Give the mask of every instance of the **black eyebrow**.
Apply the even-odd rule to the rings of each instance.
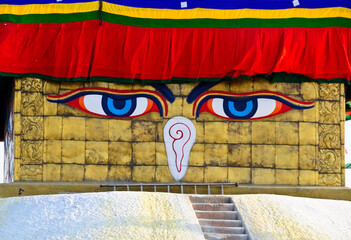
[[[160,83],[151,83],[153,84],[149,84],[153,87],[163,95],[169,102],[173,103],[175,101],[175,97],[171,90],[164,84]]]
[[[187,98],[187,102],[190,103],[191,103],[199,96],[203,93],[207,91],[214,86],[221,82],[222,80],[215,82],[201,82],[196,86],[192,89]]]

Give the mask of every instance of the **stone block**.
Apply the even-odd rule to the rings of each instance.
[[[44,102],[43,106],[44,110],[43,109],[44,115],[57,115],[57,103],[53,103],[46,100],[46,95],[44,99],[43,103]]]
[[[298,133],[299,133],[298,123],[290,122],[277,122],[276,125],[276,143],[279,144],[297,145],[299,141],[299,137]]]
[[[317,143],[317,124],[313,123],[300,122],[299,125],[299,139],[300,145],[316,145]]]
[[[289,97],[293,97],[290,95],[296,95],[300,94],[301,83],[293,83],[279,82],[281,83],[277,83],[276,87],[276,91],[280,93],[281,93],[291,96]]]
[[[165,125],[169,119],[163,119],[163,121],[161,122],[156,123],[156,141],[161,142],[163,142],[164,141],[163,136],[163,130]]]
[[[62,163],[71,163],[84,164],[85,162],[85,141],[62,141]]]
[[[14,181],[16,181],[16,182],[21,180],[21,166],[20,159],[15,159],[14,166]]]
[[[318,169],[316,162],[316,158],[317,154],[316,155],[317,147],[315,146],[300,146],[299,149],[299,168],[302,169],[307,170],[311,170]]]
[[[108,87],[109,89],[122,90],[132,90],[133,88],[133,84],[128,84],[112,83],[108,83]]]
[[[223,182],[227,182],[228,180],[228,168],[226,167],[216,167],[206,166],[204,172],[204,181],[207,183]]]
[[[43,177],[43,166],[41,165],[21,165],[20,168],[20,180],[23,181],[42,181]]]
[[[202,166],[204,165],[204,161],[205,145],[203,144],[199,144],[195,143],[193,146],[190,154],[189,165],[194,166]]]
[[[275,153],[276,155],[275,146],[273,145],[253,145],[252,148],[252,166],[255,167],[274,167],[275,165]]]
[[[259,168],[253,168],[252,171],[252,183],[255,184],[274,184],[275,182],[275,169]]]
[[[75,90],[79,88],[83,88],[84,86],[84,82],[62,82],[64,81],[60,82],[61,84],[60,88],[63,89],[71,90]]]
[[[279,122],[277,121],[284,122],[296,122],[303,121],[303,112],[304,110],[297,109],[293,109],[288,111],[277,115],[269,118],[267,118],[271,121]]]
[[[131,179],[131,167],[129,166],[110,166],[108,172],[108,180],[113,181],[130,181]]]
[[[131,165],[130,164],[132,157],[132,147],[131,143],[127,142],[109,142],[109,150],[108,154],[109,160],[109,164],[127,165]]]
[[[168,166],[167,153],[166,154],[165,144],[160,142],[157,142],[156,145],[156,165],[159,166]]]
[[[22,119],[21,131],[22,139],[29,140],[42,140],[43,138],[44,132],[43,127],[44,129],[43,122],[43,117],[37,116],[22,116],[21,121]]]
[[[307,170],[300,170],[299,173],[299,185],[316,185],[316,184],[318,181],[318,173],[317,171]]]
[[[109,88],[109,83],[107,82],[96,81],[92,82],[85,82],[84,85],[85,88],[94,88],[92,87],[97,88],[95,87],[104,88]]]
[[[43,162],[46,163],[61,163],[61,156],[62,145],[60,140],[44,140],[44,145]]]
[[[301,92],[303,100],[312,101],[317,100],[315,99],[319,98],[319,92],[318,83],[314,82],[304,82],[302,83],[301,84]]]
[[[243,79],[245,78],[241,78],[231,81],[230,82],[230,92],[235,93],[242,93],[253,92],[253,78]]]
[[[341,173],[335,173],[333,174],[318,174],[318,185],[338,186],[341,186],[342,180]]]
[[[37,92],[22,92],[21,100],[22,108],[21,106],[21,111],[22,115],[32,115],[30,116],[39,115],[43,115],[43,97],[41,93]]]
[[[168,167],[169,166],[156,166],[156,181],[158,182],[165,183],[174,182],[174,180],[172,176]]]
[[[70,164],[62,164],[61,175],[61,181],[68,181],[75,182],[79,182],[83,181],[84,173],[84,165]]]
[[[344,113],[344,111],[341,111],[339,102],[325,101],[320,101],[319,104],[319,123],[327,123],[336,124],[340,123],[340,112],[343,112],[341,120],[345,118]],[[341,108],[344,109],[344,108],[345,107]]]
[[[275,122],[252,122],[252,143],[257,144],[275,144],[276,132],[275,127]]]
[[[21,112],[22,105],[21,102],[22,102],[21,97],[21,91],[15,91],[14,98],[14,112],[19,113]]]
[[[306,122],[318,122],[319,120],[319,103],[320,102],[316,101],[313,108],[303,110],[303,121]]]
[[[132,144],[133,154],[133,162],[137,165],[155,165],[156,156],[155,151],[156,153],[156,144],[153,142],[137,142],[139,143],[134,143]]]
[[[276,169],[276,184],[293,185],[298,185],[299,173],[299,171],[297,170],[290,170]]]
[[[180,87],[181,95],[186,96],[190,95],[189,94],[198,83],[196,82],[190,82],[192,83],[181,84]]]
[[[89,140],[99,141],[108,140],[109,136],[109,127],[108,123],[109,119],[103,119],[87,118],[86,121],[86,139]]]
[[[43,141],[22,141],[21,139],[21,163],[24,164],[42,164],[43,162]]]
[[[299,154],[299,150],[298,146],[282,145],[277,145],[276,148],[276,160],[275,164],[276,168],[280,168],[297,169],[298,167],[299,160],[298,158]]]
[[[141,142],[151,142],[155,141],[156,137],[156,127],[155,123],[151,122],[141,121],[133,121],[132,124],[131,129],[132,127],[132,141]]]
[[[85,112],[78,109],[70,106],[66,104],[57,104],[57,114],[63,116],[69,116],[84,117],[88,117],[86,116],[92,117],[96,117],[96,116]]]
[[[61,165],[59,164],[44,164],[43,167],[43,181],[60,181],[61,177]]]
[[[228,123],[226,122],[205,122],[204,129],[205,127],[205,142],[208,143],[227,143],[228,141]]]
[[[326,149],[335,148],[340,148],[341,144],[341,133],[340,124],[334,124],[336,125],[328,124],[319,124],[318,128],[319,146],[321,148],[328,148]]]
[[[228,145],[224,144],[205,144],[205,163],[206,165],[219,166],[227,166],[228,164]]]
[[[122,120],[110,119],[109,122],[109,140],[112,141],[131,141],[132,137],[132,132],[131,127],[132,121],[128,120]]]
[[[341,91],[340,90],[341,84],[331,83],[322,83],[318,85],[319,87],[319,95],[322,100],[339,100]]]
[[[243,122],[245,121],[239,122],[240,121],[236,122],[230,122],[228,126],[228,142],[231,143],[238,143],[242,144],[247,143],[251,143],[252,139],[252,129],[251,122]]]
[[[176,98],[174,102],[170,104],[168,104],[168,112],[167,116],[164,117],[166,118],[171,118],[177,116],[182,116],[183,114],[183,102],[182,98]]]
[[[15,85],[14,89],[17,90],[21,90],[21,88],[22,78],[16,78],[14,79]]]
[[[132,170],[132,180],[136,182],[153,182],[155,181],[155,177],[156,167],[154,166],[134,166]]]
[[[14,148],[14,157],[17,158],[21,158],[21,136],[19,135],[15,135],[14,142],[15,140],[14,145],[15,143]]]
[[[259,91],[263,90],[272,91],[276,91],[276,89],[277,83],[273,83],[266,79],[257,77],[254,77],[253,80],[254,87],[254,91]]]
[[[193,104],[189,104],[186,99],[185,96],[183,99],[182,97],[183,104],[182,102],[183,107],[183,111],[182,116],[183,116],[190,119],[194,119],[195,117],[195,115],[193,115]]]
[[[85,140],[85,118],[77,117],[63,117],[62,122],[62,139],[67,140]]]
[[[230,90],[229,91],[230,87],[230,81],[222,81],[211,88],[211,91],[222,91],[229,92]]]
[[[233,167],[229,167],[228,170],[228,182],[229,182],[236,183],[234,182],[241,183],[251,183],[251,168],[245,168]]]
[[[200,113],[199,117],[195,120],[202,122],[214,122],[223,121],[223,118],[218,117],[212,114],[207,112],[202,112],[204,113]]]
[[[105,181],[107,180],[108,166],[106,165],[85,165],[85,173],[84,180],[91,181]]]
[[[14,133],[17,134],[21,134],[21,114],[15,113],[14,116]]]
[[[43,93],[46,94],[57,94],[59,93],[60,85],[60,84],[61,83],[52,81],[46,80],[44,81],[43,82]]]
[[[62,117],[58,116],[52,116],[48,117],[44,117],[44,139],[55,140],[60,140],[62,137]]]
[[[193,183],[203,182],[204,180],[204,168],[202,167],[196,167],[190,166],[187,171],[182,181],[186,182]]]
[[[108,162],[108,142],[103,142],[87,141],[86,144],[86,150],[85,154],[86,158],[86,163],[89,164],[107,164]]]
[[[195,122],[193,121],[194,124],[196,129],[196,137],[195,142],[199,143],[203,143],[205,140],[205,130],[204,123],[202,122]]]
[[[251,145],[245,145],[241,144],[235,145],[230,144],[229,146],[228,144],[228,164],[231,166],[236,166],[247,167],[251,166],[251,158],[252,160],[251,153]]]
[[[148,90],[155,91],[155,88],[150,85],[146,85],[137,83],[133,83],[135,84],[132,84],[133,90],[140,90],[140,89],[144,90]]]

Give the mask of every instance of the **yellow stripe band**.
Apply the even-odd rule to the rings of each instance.
[[[0,14],[12,14],[16,15],[39,14],[62,14],[79,13],[95,11],[99,10],[99,0],[94,2],[81,3],[67,4],[58,3],[48,4],[40,4],[18,5],[0,5]]]
[[[276,10],[245,9],[226,10],[212,9],[203,9],[201,8],[180,10],[164,9],[138,8],[119,5],[108,3],[103,3],[103,11],[112,14],[137,18],[160,19],[200,19],[204,18],[215,19],[238,19],[247,18],[270,19],[300,18],[331,18],[336,17],[351,18],[351,9],[342,7],[315,9],[309,9],[299,8]]]

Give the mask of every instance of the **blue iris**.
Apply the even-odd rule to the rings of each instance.
[[[110,98],[108,98],[107,101],[107,106],[110,112],[116,115],[123,115],[125,114],[131,109],[132,103],[131,99],[123,100],[117,100]]]
[[[253,109],[253,103],[251,99],[250,101],[244,102],[238,102],[228,101],[228,108],[230,112],[234,115],[239,116],[237,117],[242,117],[248,115]]]
[[[225,99],[224,98],[223,104],[223,108],[228,117],[234,119],[248,119],[250,118],[256,113],[257,109],[257,99],[255,98],[249,97],[251,98],[242,99],[244,98],[238,99],[233,98]]]
[[[136,108],[136,97],[120,96],[109,96],[103,95],[102,100],[102,107],[105,112],[108,116],[121,117],[128,117],[133,113]]]

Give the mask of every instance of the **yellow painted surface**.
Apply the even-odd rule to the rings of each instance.
[[[99,82],[85,83],[54,82],[31,78],[18,78],[15,82],[15,124],[15,179],[23,181],[116,181],[169,182],[173,181],[168,168],[168,162],[163,139],[163,128],[169,118],[176,116],[186,116],[194,123],[197,133],[195,144],[190,154],[188,171],[183,180],[185,182],[234,182],[254,184],[325,185],[341,186],[344,182],[343,167],[343,123],[339,121],[344,114],[343,106],[345,99],[342,84],[328,84],[306,83],[299,84],[279,83],[272,83],[260,78],[239,79],[228,82],[224,81],[210,90],[227,91],[239,93],[265,90],[278,92],[302,101],[315,101],[315,107],[307,110],[292,110],[274,117],[251,121],[230,121],[214,116],[209,113],[201,113],[197,119],[192,115],[193,103],[186,102],[186,97],[197,83],[167,85],[177,97],[174,103],[167,102],[168,116],[162,119],[157,112],[131,119],[116,119],[99,117],[84,112],[65,104],[48,103],[47,95],[63,94],[80,87],[107,87],[118,90],[145,89],[154,90],[151,86],[119,84]]]

